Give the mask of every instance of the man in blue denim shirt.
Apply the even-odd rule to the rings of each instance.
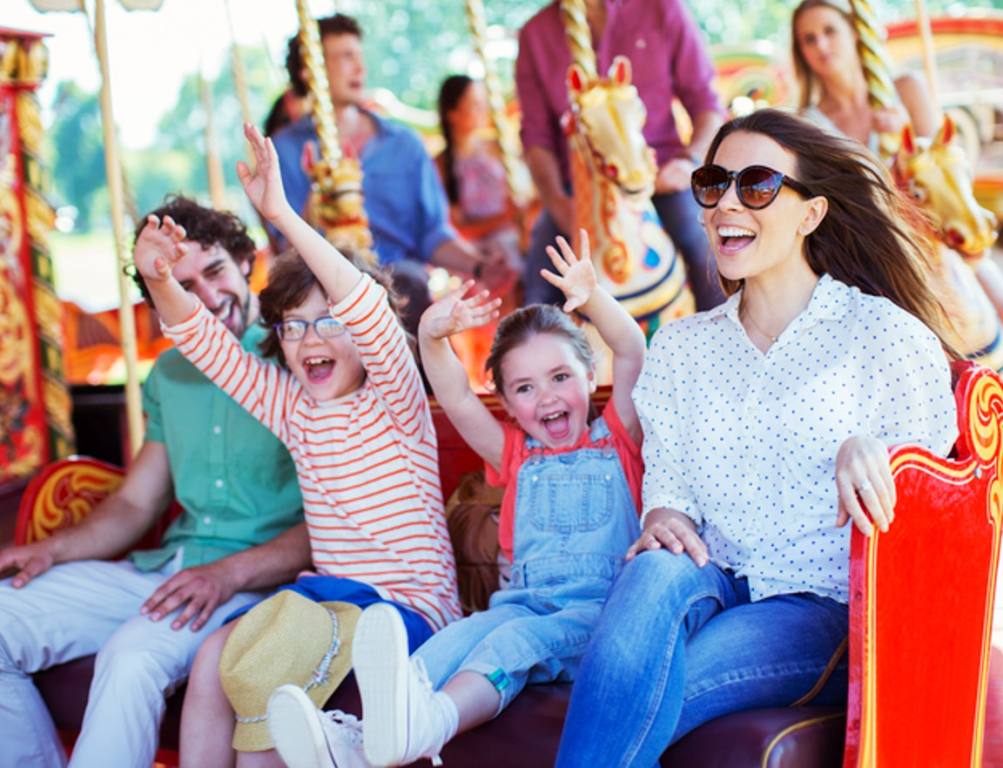
[[[341,14],[317,20],[340,141],[361,160],[365,207],[380,263],[392,269],[396,289],[410,298],[404,322],[413,317],[413,328],[428,301],[426,263],[482,278],[488,287],[499,289],[514,282],[516,274],[503,252],[481,252],[458,235],[448,221],[448,205],[437,172],[420,139],[409,129],[384,120],[361,106],[365,77],[361,43],[362,32],[355,19]],[[273,138],[286,194],[294,209],[304,211],[310,190],[310,181],[303,167],[303,153],[306,143],[317,140],[311,116],[307,115],[279,131]],[[303,96],[307,91],[297,37],[290,40],[287,67],[293,91]]]

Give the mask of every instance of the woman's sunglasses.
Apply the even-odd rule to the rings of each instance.
[[[734,179],[738,198],[745,208],[755,210],[762,209],[770,205],[777,196],[782,186],[785,185],[806,198],[811,196],[807,188],[799,182],[778,171],[765,166],[755,165],[747,167],[739,171],[730,171],[718,165],[710,164],[694,170],[691,177],[691,187],[696,202],[705,209],[717,206]]]

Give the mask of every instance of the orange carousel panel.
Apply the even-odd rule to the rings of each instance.
[[[118,488],[122,481],[123,473],[121,469],[110,464],[92,459],[74,458],[49,464],[29,484],[22,497],[15,529],[15,544],[26,544],[46,538],[58,530],[78,523],[104,498]]]
[[[956,391],[960,433],[955,460],[943,460],[920,448],[904,446],[893,451],[891,459],[897,492],[896,520],[888,533],[879,533],[869,539],[853,531],[851,547],[851,638],[867,638],[863,643],[851,643],[850,691],[845,766],[972,766],[982,766],[993,610],[1003,507],[1003,385],[996,374],[967,362],[955,365],[961,377]]]

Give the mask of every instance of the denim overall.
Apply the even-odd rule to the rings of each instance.
[[[526,684],[572,680],[593,631],[608,592],[623,563],[623,555],[640,534],[637,513],[618,455],[612,445],[549,455],[538,441],[525,437],[531,454],[518,471],[514,524],[514,557],[510,587],[492,594],[488,610],[471,615],[440,630],[415,653],[424,660],[435,690],[459,671],[473,671],[485,675],[501,694],[499,713]],[[597,419],[589,429],[593,443],[611,436],[604,419]]]

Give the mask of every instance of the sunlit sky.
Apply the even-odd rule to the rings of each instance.
[[[229,48],[232,40],[227,21],[225,0],[164,0],[159,12],[127,12],[114,0],[106,0],[113,107],[124,145],[140,148],[152,142],[158,118],[174,104],[182,78],[200,68],[208,78],[215,78],[221,66],[229,66]],[[78,13],[39,13],[25,0],[0,0],[0,26],[49,33],[53,36],[47,41],[50,57],[49,75],[39,94],[44,106],[49,104],[57,82],[72,79],[91,91],[99,87],[99,71],[85,15]],[[282,77],[286,39],[298,29],[294,0],[229,0],[235,39],[242,45],[266,48],[276,65],[276,80]],[[315,16],[331,14],[336,4],[330,0],[312,0],[309,5]],[[337,2],[338,9],[350,13],[355,2]]]

